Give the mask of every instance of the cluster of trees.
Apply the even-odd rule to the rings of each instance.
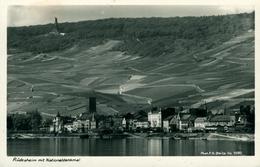
[[[240,108],[240,114],[242,115],[246,115],[247,117],[247,121],[251,122],[251,124],[252,122],[254,127],[255,123],[255,110],[253,106],[252,109],[250,105],[241,105]]]
[[[118,39],[124,41],[122,45],[114,49],[126,51],[130,54],[137,54],[140,56],[157,56],[169,53],[184,53],[193,51],[197,49],[208,49],[241,33],[250,29],[254,29],[254,12],[247,14],[248,13],[234,15],[216,16],[190,17],[158,18],[123,18],[113,19],[115,18],[100,20],[88,21],[73,23],[61,23],[59,26],[60,31],[67,34],[65,36],[53,35],[49,34],[54,27],[54,24],[23,27],[8,27],[7,31],[8,35],[8,48],[16,48],[24,51],[39,52],[48,52],[61,50],[83,41],[93,42],[100,41],[107,39]]]
[[[42,116],[41,115],[38,111],[31,111],[33,112],[28,112],[25,114],[18,114],[18,113],[10,115],[7,116],[7,129],[10,130],[18,131],[21,130],[30,130],[34,131],[39,130],[40,127],[42,127],[46,126],[51,123],[51,120],[43,120]]]

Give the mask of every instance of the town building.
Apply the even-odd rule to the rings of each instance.
[[[210,121],[207,122],[207,126],[234,126],[235,122],[235,116],[225,115],[217,115],[215,116],[208,120]]]
[[[173,115],[172,117],[169,121],[170,130],[173,131],[175,131],[179,130],[178,127],[179,123],[178,114]]]
[[[123,130],[123,124],[122,126],[123,118],[124,117],[120,116],[117,115],[113,117],[112,120],[113,128],[116,130]]]
[[[133,131],[135,131],[137,127],[136,126],[137,120],[135,119],[129,119],[128,122],[128,130]]]
[[[181,114],[180,112],[177,117],[178,123],[177,128],[182,131],[185,130],[191,130],[194,126],[194,122],[196,118],[195,116],[187,113]]]
[[[78,130],[74,128],[73,123],[71,124],[70,122],[69,124],[65,124],[64,127],[64,131],[66,132],[73,133],[71,132],[75,132]]]
[[[96,110],[96,97],[90,97],[89,100],[89,112],[85,112],[80,114],[73,122],[73,130],[79,132],[85,132],[89,130],[96,129],[97,127],[97,123],[95,118]]]
[[[162,120],[161,109],[157,110],[156,108],[156,110],[152,110],[148,112],[148,121],[151,128],[159,128],[157,127],[161,128],[162,126]]]
[[[234,120],[236,120],[235,116],[225,115],[216,115],[214,116],[207,121],[205,128],[208,130],[219,130],[220,127],[221,129],[230,127],[234,126],[236,121]]]
[[[74,121],[73,124],[73,129],[78,132],[85,132],[90,129],[90,120],[86,119],[85,120],[83,119],[78,119]]]
[[[61,117],[59,113],[59,111],[56,116],[53,120],[53,124],[54,125],[50,126],[50,132],[58,133],[62,133],[63,129],[63,122]]]
[[[172,129],[171,122],[174,118],[175,115],[170,115],[172,116],[169,116],[163,120],[163,131],[166,132],[171,132]]]
[[[149,128],[149,124],[148,121],[137,121],[136,124],[136,128],[143,128],[141,129]]]
[[[127,119],[123,118],[122,122],[122,126],[125,130],[126,128],[126,120]]]
[[[144,129],[149,128],[149,123],[147,117],[142,117],[138,118],[135,122],[135,127],[137,128]]]
[[[96,121],[94,116],[94,112],[92,115],[92,117],[90,123],[90,129],[96,129],[97,128],[96,124],[97,126]]]
[[[207,117],[197,117],[194,122],[194,129],[198,130],[202,130],[205,129],[207,121]]]
[[[134,114],[130,113],[127,113],[124,117],[124,118],[122,121],[122,126],[124,126],[124,120],[125,118],[125,128],[126,126],[125,130],[127,131],[131,131],[136,129],[136,123],[135,125],[136,120],[135,119]]]
[[[103,117],[101,120],[100,118],[97,124],[99,126],[96,126],[100,129],[108,129],[112,128],[112,116],[106,116],[108,117]]]

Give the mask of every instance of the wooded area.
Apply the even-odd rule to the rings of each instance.
[[[54,28],[54,24],[19,27],[8,27],[8,49],[17,49],[21,51],[28,51],[36,53],[43,53],[62,50],[70,47],[83,41],[87,41],[90,45],[106,39],[115,39],[123,41],[122,45],[115,49],[127,52],[129,54],[135,54],[141,56],[158,56],[170,53],[174,53],[176,54],[193,52],[209,49],[249,29],[254,29],[254,12],[252,13],[247,13],[234,15],[214,16],[192,17],[157,18],[115,18],[99,20],[78,22],[76,23],[60,23],[59,28],[61,32],[66,33],[64,36],[51,34],[50,33]]]

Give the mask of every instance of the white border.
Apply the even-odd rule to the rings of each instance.
[[[154,167],[161,166],[165,167],[182,166],[190,166],[194,167],[209,166],[223,166],[221,167],[229,166],[240,167],[244,166],[251,167],[260,167],[259,134],[260,114],[258,114],[259,102],[259,83],[260,79],[259,72],[257,65],[260,61],[258,57],[259,49],[260,44],[259,33],[259,22],[260,18],[258,12],[260,5],[259,1],[255,0],[163,0],[163,2],[159,0],[99,0],[98,2],[94,0],[10,0],[5,2],[1,0],[0,9],[0,23],[1,27],[0,32],[0,36],[1,40],[0,45],[0,64],[1,70],[0,75],[1,79],[0,82],[1,90],[0,96],[1,102],[0,109],[0,159],[0,166],[6,167],[17,166],[71,166],[83,166],[87,167],[91,166],[104,166],[108,167],[121,166],[150,166]],[[7,6],[11,5],[236,5],[254,5],[256,14],[255,21],[256,21],[255,50],[255,90],[255,107],[256,113],[255,156],[222,157],[214,157],[190,156],[186,157],[182,156],[162,157],[164,156],[156,157],[151,156],[143,157],[84,157],[80,157],[81,161],[79,163],[75,162],[38,163],[30,163],[12,162],[12,157],[7,157],[6,152],[6,85],[6,65],[7,61],[6,48],[6,36],[7,14]],[[29,157],[32,158],[40,158],[38,157]]]

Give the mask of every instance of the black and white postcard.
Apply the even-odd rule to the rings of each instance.
[[[223,166],[240,166],[247,162],[247,166],[257,166],[257,123],[257,95],[256,30],[257,3],[227,4],[223,3],[157,4],[156,5],[112,2],[104,3],[49,3],[7,3],[3,11],[6,23],[2,26],[5,37],[1,51],[3,62],[2,74],[6,77],[1,77],[3,92],[1,117],[2,121],[1,141],[4,149],[2,162],[4,166],[48,165],[54,162],[59,166],[67,163],[84,166],[96,166],[117,158],[117,165],[127,163],[128,166],[138,163],[149,166],[211,166],[215,164]]]

